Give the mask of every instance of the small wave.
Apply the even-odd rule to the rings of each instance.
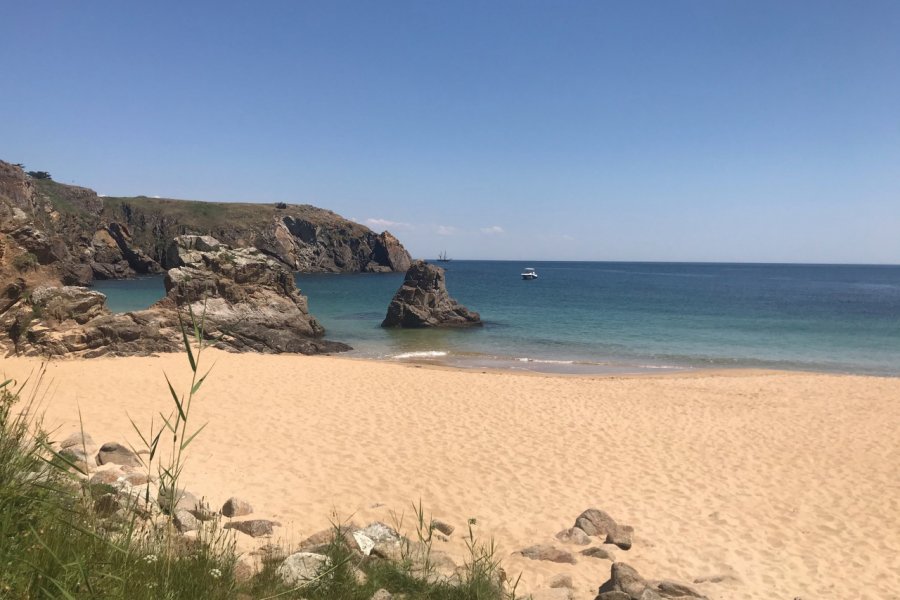
[[[417,351],[415,352],[408,352],[394,355],[390,358],[397,359],[422,358],[430,358],[443,357],[448,355],[448,352],[444,351]]]
[[[544,364],[576,364],[576,361],[566,360],[535,359],[524,357],[515,359],[520,362],[526,362]]]

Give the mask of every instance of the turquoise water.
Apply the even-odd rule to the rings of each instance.
[[[454,261],[446,265],[448,288],[457,300],[481,313],[485,327],[466,330],[385,330],[379,327],[390,299],[402,281],[403,274],[297,275],[298,285],[309,298],[311,312],[325,325],[328,338],[350,343],[356,355],[399,360],[430,360],[470,367],[494,367],[563,372],[628,372],[705,367],[750,367],[800,369],[900,376],[900,266],[544,262]],[[107,294],[112,310],[131,310],[147,306],[163,294],[161,278],[98,283],[97,288]],[[524,266],[536,267],[540,278],[525,282],[518,276]]]

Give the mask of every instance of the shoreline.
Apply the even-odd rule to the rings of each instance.
[[[337,519],[364,525],[404,514],[409,530],[412,503],[420,501],[433,516],[457,526],[458,533],[435,547],[460,562],[466,550],[461,536],[468,518],[476,518],[479,539],[496,539],[506,573],[523,576],[520,593],[539,589],[558,573],[572,576],[576,600],[591,600],[609,572],[609,561],[579,556],[580,547],[562,543],[553,537],[586,508],[597,507],[635,529],[633,549],[613,552],[647,578],[683,580],[714,600],[779,597],[862,597],[853,582],[868,581],[871,599],[900,596],[894,572],[900,544],[896,526],[900,507],[895,457],[900,455],[900,380],[889,377],[732,369],[629,375],[570,375],[465,369],[341,356],[258,355],[204,350],[201,371],[215,363],[195,405],[197,424],[210,423],[192,445],[184,478],[187,489],[217,505],[233,494],[247,498],[256,509],[254,516],[283,522],[274,539],[295,544]],[[175,353],[157,356],[59,360],[47,363],[45,422],[63,436],[78,429],[78,410],[95,442],[137,443],[128,416],[144,428],[154,414],[172,409],[164,372],[179,392],[187,387],[189,369],[185,355]],[[552,544],[576,554],[575,565],[525,559],[515,552],[539,542]],[[21,379],[41,366],[40,358],[11,358],[0,363],[0,374]]]

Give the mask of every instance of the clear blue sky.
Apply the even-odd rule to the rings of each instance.
[[[151,195],[209,200],[312,203],[398,235],[417,256],[432,257],[445,248],[455,258],[855,262],[900,263],[900,2],[759,0],[624,2],[521,1],[497,2],[151,2],[34,0],[0,3],[2,74],[0,101],[0,157],[110,195]]]

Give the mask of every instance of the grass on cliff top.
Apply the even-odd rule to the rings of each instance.
[[[104,213],[111,218],[120,218],[128,210],[161,215],[180,224],[197,230],[212,231],[223,228],[230,229],[239,223],[243,226],[263,227],[279,216],[290,216],[308,221],[317,225],[343,226],[352,231],[366,231],[366,227],[345,219],[331,211],[310,205],[287,204],[285,208],[279,208],[273,203],[212,202],[188,200],[139,197],[103,197]]]
[[[428,578],[432,571],[406,558],[395,561],[359,557],[338,541],[326,550],[332,567],[312,582],[294,589],[285,585],[275,571],[286,552],[269,553],[260,571],[238,579],[235,571],[238,559],[232,539],[213,521],[192,539],[176,534],[172,515],[161,513],[145,500],[154,496],[147,485],[146,492],[135,496],[117,492],[113,486],[93,484],[73,472],[89,468],[70,455],[51,450],[51,435],[44,430],[37,408],[43,382],[41,373],[29,385],[0,380],[0,597],[4,600],[56,599],[171,600],[217,599],[230,600],[309,598],[315,600],[368,600],[381,587],[410,600],[509,600],[515,597],[498,582],[499,568],[492,545],[479,544],[470,530],[469,545],[471,557],[456,583]],[[172,443],[184,451],[194,437],[189,424],[191,403],[205,376],[199,376],[203,328],[193,327],[200,347],[193,352],[187,331],[184,336],[187,357],[195,377],[188,394],[180,398],[170,384],[174,406],[163,431],[180,433]],[[179,489],[181,463],[168,459],[160,466],[158,480]],[[424,516],[419,506],[418,538],[430,554],[430,529],[423,530]],[[152,459],[162,436],[153,432],[145,438]]]
[[[280,208],[274,203],[213,202],[192,200],[153,198],[144,196],[130,197],[105,197],[98,197],[103,207],[103,217],[113,221],[123,221],[129,211],[164,217],[169,221],[177,223],[188,230],[211,231],[218,229],[231,229],[237,224],[251,228],[262,228],[267,225],[277,216],[290,216],[323,226],[342,227],[355,234],[367,231],[367,227],[348,220],[329,210],[306,204],[287,204]],[[48,179],[32,179],[35,189],[42,195],[47,197],[55,210],[62,214],[82,218],[95,219],[94,208],[87,207],[98,199],[91,189],[64,184]]]

